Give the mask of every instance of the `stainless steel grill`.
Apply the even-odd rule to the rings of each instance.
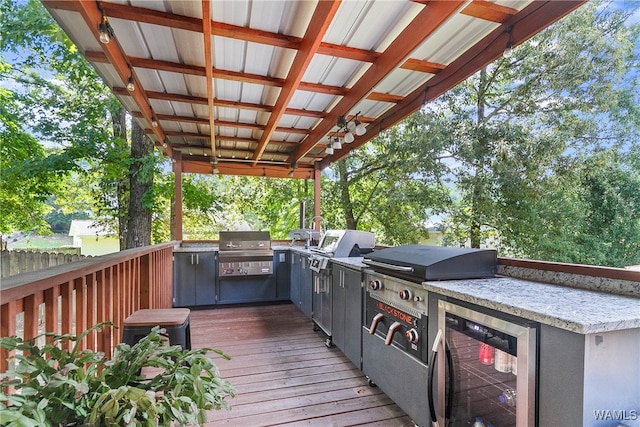
[[[444,280],[468,278],[493,277],[496,271],[496,251],[414,245],[406,245],[377,251],[365,255],[363,262],[370,267],[365,272],[365,283],[367,287],[365,302],[365,317],[363,327],[363,372],[374,382],[406,412],[418,426],[429,425],[431,421],[427,399],[429,391],[427,385],[429,351],[428,328],[428,294],[421,284],[427,280]]]
[[[274,254],[271,246],[270,233],[267,231],[221,231],[219,243],[219,258],[218,275],[221,277],[244,276],[269,275],[273,274],[273,258]]]

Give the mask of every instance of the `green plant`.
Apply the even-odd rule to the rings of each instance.
[[[11,359],[9,369],[0,382],[0,426],[119,425],[141,426],[203,424],[207,421],[207,410],[229,408],[226,398],[234,396],[234,389],[229,382],[219,377],[216,366],[206,354],[211,351],[229,359],[223,352],[209,348],[182,350],[180,346],[167,346],[158,327],[153,328],[150,334],[132,346],[123,343],[116,346],[112,359],[106,359],[103,353],[79,349],[79,342],[92,331],[98,331],[105,326],[114,327],[109,323],[99,323],[78,336],[44,333],[50,339],[42,348],[36,344],[39,337],[25,341],[18,337],[0,338],[0,347],[17,352]],[[7,393],[8,387],[13,387],[15,392]],[[74,343],[72,349],[68,350],[68,342]]]

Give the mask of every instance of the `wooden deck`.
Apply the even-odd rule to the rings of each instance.
[[[314,332],[312,323],[292,304],[227,307],[204,310],[191,310],[191,331],[193,348],[212,347],[222,350],[233,358],[229,361],[215,357],[221,376],[236,386],[237,396],[231,402],[232,410],[211,411],[207,425],[214,426],[224,425],[249,427],[266,426],[413,426],[412,422],[379,388],[368,386],[366,377],[336,348],[326,348],[322,332]]]

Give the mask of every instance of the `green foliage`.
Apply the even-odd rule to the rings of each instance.
[[[442,140],[434,137],[431,117],[418,111],[399,125],[392,128],[358,149],[331,167],[331,172],[326,174],[322,187],[322,215],[333,228],[363,229],[375,232],[377,244],[415,243],[428,236],[426,220],[429,212],[436,213],[449,203],[449,192],[442,182],[444,168],[441,162]]]
[[[298,227],[299,203],[310,199],[310,186],[302,180],[288,179],[275,179],[258,177],[238,176],[196,175],[184,174],[183,179],[183,219],[185,239],[217,239],[219,230],[232,230],[244,225],[256,230],[270,230],[272,239],[286,239],[289,231]],[[312,208],[308,206],[307,220],[312,216]]]
[[[218,376],[215,366],[206,353],[212,351],[228,359],[221,351],[207,348],[182,351],[181,346],[166,346],[158,327],[153,328],[150,334],[133,346],[118,344],[111,359],[107,360],[102,353],[79,349],[79,342],[90,333],[111,325],[107,323],[100,323],[85,331],[77,337],[69,335],[44,334],[50,341],[42,347],[36,345],[37,339],[25,341],[18,337],[0,338],[0,346],[8,350],[18,350],[6,376],[0,382],[0,424],[8,426],[115,425],[201,425],[206,422],[207,410],[229,408],[225,398],[234,396],[234,390],[230,383]],[[15,387],[16,393],[4,394],[7,386]],[[152,372],[152,376],[146,376],[145,370]],[[73,348],[67,351],[70,342]]]
[[[637,179],[620,154],[637,144],[640,133],[638,109],[638,82],[633,77],[640,26],[625,23],[632,10],[624,12],[608,6],[606,2],[589,2],[566,18],[514,49],[512,58],[501,58],[425,108],[435,117],[447,150],[455,161],[449,164],[458,196],[447,217],[448,241],[477,246],[490,237],[495,237],[504,254],[558,261],[593,263],[619,266],[633,262],[637,250],[628,242],[637,240],[635,216],[637,200],[626,188]],[[605,150],[609,153],[610,161],[607,165],[597,160]],[[595,183],[609,183],[607,189]]]
[[[46,195],[56,189],[55,178],[54,174],[48,171],[38,174],[33,174],[29,169],[29,163],[42,161],[46,158],[44,150],[32,136],[22,128],[21,122],[20,103],[8,90],[0,87],[0,233],[8,233],[16,229],[27,230],[35,230],[44,234],[49,230],[43,218],[49,209],[45,203]]]

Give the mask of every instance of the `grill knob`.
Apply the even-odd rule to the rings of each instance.
[[[399,295],[402,300],[411,300],[413,297],[412,291],[408,289],[404,289],[400,291],[399,290]]]
[[[381,281],[376,279],[377,280],[371,280],[369,283],[370,289],[374,290],[378,290],[382,289],[383,286]]]
[[[413,329],[407,330],[405,334],[409,342],[413,344],[417,344],[419,341],[419,335],[416,329],[412,328]]]

